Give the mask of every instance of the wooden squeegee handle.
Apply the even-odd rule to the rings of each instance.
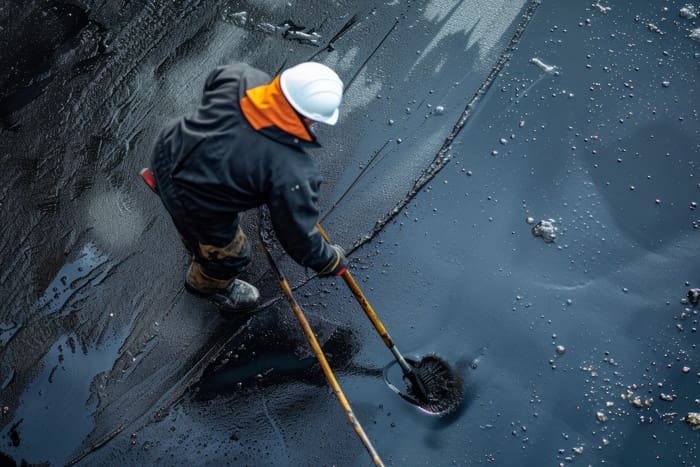
[[[350,404],[340,386],[307,319],[294,297],[290,286],[286,279],[273,258],[261,235],[260,238],[260,243],[262,250],[279,282],[280,286],[300,324],[309,343],[322,369],[325,376],[342,407],[350,423],[369,454],[374,464],[379,467],[384,467],[384,464],[366,433],[360,424],[354,413]]]
[[[357,283],[348,269],[341,275],[360,305],[388,348],[389,348],[404,372],[409,373],[413,371],[397,348],[388,332],[361,290]],[[330,239],[328,235],[319,223],[316,223],[316,227],[321,235],[327,243],[331,243]]]

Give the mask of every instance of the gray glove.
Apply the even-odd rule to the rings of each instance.
[[[318,273],[319,277],[324,277],[341,276],[346,272],[347,268],[348,261],[345,256],[345,252],[341,246],[334,244],[331,247],[335,253],[334,258]]]

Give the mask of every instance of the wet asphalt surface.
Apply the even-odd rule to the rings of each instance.
[[[425,416],[393,393],[384,380],[401,383],[389,354],[340,280],[318,280],[277,254],[358,417],[385,462],[391,465],[698,465],[698,435],[682,418],[700,410],[697,308],[682,301],[691,287],[700,287],[700,213],[692,207],[700,196],[697,77],[700,43],[690,37],[698,21],[679,14],[685,2],[640,1],[591,3],[450,1],[288,5],[276,2],[123,2],[5,2],[0,10],[2,79],[0,153],[4,167],[0,195],[3,212],[0,335],[3,462],[103,464],[366,465],[370,462],[323,377],[287,304],[280,300],[250,318],[228,318],[182,290],[186,257],[156,198],[137,179],[138,169],[148,163],[152,140],[165,120],[189,112],[197,102],[205,74],[219,63],[241,59],[271,72],[311,57],[336,68],[349,85],[339,126],[318,129],[324,148],[314,153],[326,179],[323,224],[334,239],[352,251],[352,271],[402,351],[412,356],[435,352],[457,365],[468,383],[465,401],[456,415],[440,418]],[[247,278],[259,285],[265,301],[279,299],[278,289],[259,254]],[[532,235],[533,222],[552,219],[557,231],[553,243]],[[252,215],[247,230],[254,236]]]

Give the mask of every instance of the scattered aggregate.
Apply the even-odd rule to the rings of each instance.
[[[241,27],[253,28],[268,34],[275,35],[279,35],[287,39],[318,46],[321,40],[321,36],[312,30],[305,31],[305,27],[298,26],[290,21],[285,22],[279,25],[263,22],[255,23],[251,18],[248,12],[244,11],[235,11],[231,8],[226,8],[222,14],[222,21]]]
[[[304,42],[315,45],[319,45],[321,40],[320,34],[313,32],[306,32],[289,28],[282,27],[279,31],[283,32],[284,36],[297,41]]]
[[[532,234],[536,237],[542,237],[545,242],[549,243],[553,242],[556,238],[558,229],[555,225],[555,221],[552,219],[547,219],[545,220],[541,220],[534,225],[532,229]]]
[[[657,34],[662,35],[664,34],[662,30],[656,25],[652,23],[648,23],[647,26],[648,30]]]
[[[642,407],[650,408],[653,404],[653,400],[650,398],[644,398],[644,399],[640,396],[634,394],[633,390],[637,389],[636,385],[631,386],[633,387],[627,389],[625,393],[621,395],[622,400],[627,400],[629,404],[637,408],[644,408]]]
[[[695,6],[688,4],[681,8],[679,12],[679,15],[684,18],[689,19],[695,19],[697,16],[697,11],[695,7]]]
[[[598,0],[593,6],[599,9],[603,14],[607,14],[611,9],[611,7],[606,6],[602,5]]]
[[[249,16],[247,11],[242,11],[238,12],[231,9],[227,7],[224,11],[222,15],[223,21],[231,23],[240,26],[244,26],[247,24]]]
[[[534,57],[529,61],[534,64],[547,73],[550,74],[554,73],[558,68],[555,66],[546,64],[540,59],[536,57]]]
[[[689,412],[686,416],[681,419],[686,422],[694,431],[700,429],[700,413],[698,412]]]
[[[696,304],[697,306],[700,301],[700,288],[693,288],[688,291],[687,297],[689,303],[695,306]]]

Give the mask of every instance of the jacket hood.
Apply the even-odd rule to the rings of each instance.
[[[241,88],[242,95],[240,101],[241,110],[245,118],[252,127],[260,133],[284,144],[293,145],[305,145],[320,146],[315,137],[307,127],[302,118],[286,99],[281,89],[279,75],[269,83],[245,89]]]

